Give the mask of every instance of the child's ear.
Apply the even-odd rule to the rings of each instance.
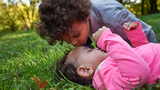
[[[81,66],[77,69],[77,72],[80,76],[84,77],[88,77],[93,74],[94,70],[90,67],[87,67]]]
[[[89,20],[90,19],[90,15],[86,18]]]

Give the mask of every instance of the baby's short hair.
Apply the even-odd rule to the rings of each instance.
[[[68,51],[66,54],[62,59],[63,60],[60,60],[57,64],[56,73],[57,73],[59,77],[64,79],[64,76],[69,80],[75,83],[77,83],[83,85],[87,85],[92,83],[92,79],[90,78],[87,79],[80,76],[77,72],[77,70],[78,66],[79,66],[77,61],[75,60],[70,61],[66,61],[68,58],[67,57],[69,53]]]
[[[47,40],[50,45],[55,45],[57,40],[62,42],[63,41],[61,37],[58,37],[62,34],[68,34],[69,30],[71,30],[72,26],[72,24],[76,21],[80,22],[85,21],[90,14],[91,4],[90,0],[42,0],[42,1],[39,6],[39,14],[40,22],[36,27],[37,32],[42,38]]]

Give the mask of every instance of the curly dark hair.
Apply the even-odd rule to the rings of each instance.
[[[59,35],[64,34],[68,34],[69,30],[71,30],[72,26],[71,28],[72,23],[76,21],[81,22],[86,21],[87,18],[90,14],[91,4],[90,0],[42,0],[42,1],[39,6],[39,14],[40,22],[36,27],[37,32],[42,38],[47,40],[50,45],[55,45],[57,40],[62,42],[63,41],[61,37],[59,37]]]
[[[75,83],[83,85],[88,85],[92,83],[92,78],[91,77],[86,79],[86,78],[81,77],[77,72],[77,70],[78,66],[79,66],[77,61],[75,60],[70,61],[66,61],[67,59],[67,57],[70,51],[68,52],[67,52],[65,56],[58,62],[57,61],[56,72],[57,73],[59,77],[64,79],[64,76],[69,80]],[[62,73],[63,74],[60,73],[61,71]]]

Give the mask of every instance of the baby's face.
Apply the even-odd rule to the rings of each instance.
[[[69,54],[67,58],[67,60],[77,60],[78,64],[81,65],[92,67],[93,70],[97,70],[96,69],[101,62],[105,60],[108,56],[108,54],[103,51],[98,49],[99,48],[91,49],[89,48],[84,46],[80,46],[72,50]],[[68,59],[69,58],[71,59]],[[77,59],[74,59],[75,58]]]
[[[82,22],[74,22],[72,25],[72,29],[68,34],[67,36],[67,34],[63,35],[65,34],[59,36],[62,37],[63,41],[68,42],[66,43],[72,44],[72,45],[77,47],[78,46],[84,45],[87,41],[87,40],[89,33],[89,28],[90,30],[89,25],[89,21],[88,18],[86,23],[86,21]]]

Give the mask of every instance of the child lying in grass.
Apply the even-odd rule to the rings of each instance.
[[[132,22],[128,22],[124,24],[124,28],[127,35],[131,43],[134,48],[133,48],[118,35],[112,33],[109,28],[103,27],[93,34],[92,36],[97,46],[101,48],[102,50],[99,49],[95,48],[96,49],[91,49],[87,47],[84,46],[80,46],[74,49],[67,54],[57,65],[57,72],[60,76],[62,75],[58,72],[60,71],[64,74],[63,75],[71,81],[77,83],[84,85],[92,83],[95,89],[104,90],[102,89],[113,90],[122,90],[122,89],[126,90],[131,90],[133,87],[136,88],[138,87],[139,83],[141,83],[141,87],[146,83],[152,84],[156,84],[157,83],[157,79],[160,78],[160,44],[156,43],[149,43],[143,31],[140,23],[138,22],[130,23]],[[103,50],[107,51],[107,53],[103,52],[102,49]]]

